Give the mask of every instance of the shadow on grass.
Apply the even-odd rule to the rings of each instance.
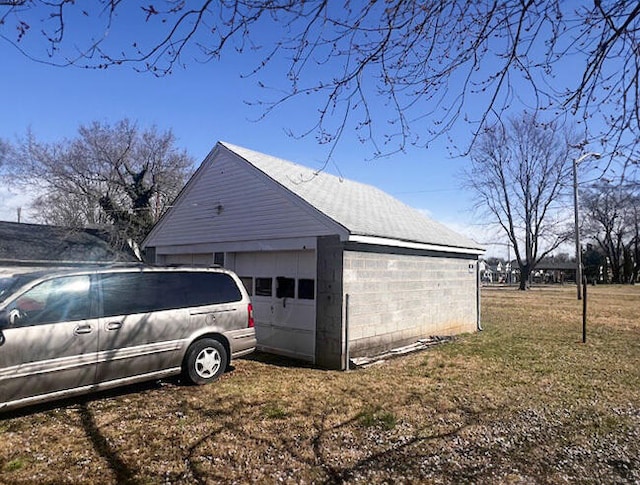
[[[60,409],[86,406],[86,403],[102,401],[106,399],[113,398],[136,394],[147,391],[160,388],[165,383],[176,385],[181,385],[180,381],[178,377],[172,377],[161,380],[153,380],[95,392],[88,394],[54,400],[42,403],[30,405],[13,410],[0,413],[0,422],[30,415],[49,412]]]
[[[107,439],[102,433],[95,421],[93,413],[88,408],[85,402],[80,405],[79,413],[85,434],[96,452],[100,456],[106,461],[110,469],[114,474],[117,484],[129,484],[136,483],[134,470],[127,466],[126,462],[121,459],[116,449],[112,447]]]
[[[13,410],[0,412],[0,422],[29,415],[52,411],[58,409],[73,407],[78,405],[82,406],[90,402],[96,402],[111,398],[123,397],[123,396],[136,394],[150,390],[161,388],[165,384],[177,386],[192,387],[194,385],[184,379],[182,375],[174,375],[176,376],[165,377],[161,379],[154,379],[104,390],[94,391],[88,393],[25,406]],[[224,374],[233,372],[235,369],[234,365],[229,365]]]
[[[282,405],[286,412],[270,415],[264,410],[279,397],[261,393],[259,399],[253,399],[248,395],[238,394],[215,397],[211,396],[205,401],[184,403],[183,412],[197,422],[207,423],[191,443],[182,459],[190,471],[189,479],[197,483],[218,483],[264,479],[268,475],[273,483],[280,480],[293,482],[309,480],[314,483],[337,484],[374,478],[376,473],[402,476],[406,473],[420,478],[422,462],[432,457],[441,442],[454,443],[462,431],[477,424],[487,409],[461,409],[461,419],[449,424],[432,426],[434,422],[443,421],[449,411],[435,412],[427,425],[396,431],[395,413],[391,404],[385,403],[379,410],[387,410],[394,419],[393,424],[387,425],[380,419],[367,420],[362,418],[378,408],[372,400],[368,389],[349,389],[349,397],[361,404],[342,411],[335,407],[335,403],[310,399],[301,407]],[[462,478],[478,479],[483,469],[451,471],[450,479],[457,481]],[[344,438],[346,443],[358,442],[358,451],[345,449],[339,442]],[[263,473],[262,477],[251,474],[257,469]],[[345,451],[350,458],[340,458]],[[425,400],[424,410],[431,408]],[[245,468],[249,463],[253,470]]]
[[[242,359],[251,361],[260,362],[266,364],[280,367],[295,368],[299,368],[318,369],[318,367],[309,362],[301,360],[278,355],[268,353],[260,351],[257,351],[242,358]]]

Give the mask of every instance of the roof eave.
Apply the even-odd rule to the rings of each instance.
[[[351,234],[347,241],[358,243],[372,245],[378,245],[401,248],[452,253],[476,255],[481,255],[485,253],[485,249],[478,247],[472,247],[474,248],[455,246],[450,246],[435,244],[401,240],[397,239],[383,237],[362,235]]]

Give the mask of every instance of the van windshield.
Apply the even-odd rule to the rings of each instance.
[[[23,274],[18,274],[10,276],[0,276],[0,303],[2,303],[18,289],[24,285],[35,279],[39,276],[39,273],[25,273]]]

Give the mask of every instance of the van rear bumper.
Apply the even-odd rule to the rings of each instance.
[[[225,332],[225,335],[229,341],[231,352],[231,359],[243,356],[254,352],[256,348],[257,342],[254,328],[246,328],[243,329]]]

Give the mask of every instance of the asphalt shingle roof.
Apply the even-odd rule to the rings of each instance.
[[[222,146],[233,152],[281,185],[345,228],[353,235],[389,238],[404,241],[460,248],[481,249],[480,245],[468,238],[431,219],[375,187],[335,176],[324,171],[318,171],[275,157],[234,145],[221,142]]]
[[[0,260],[15,261],[89,262],[136,261],[132,252],[118,251],[110,245],[105,234],[97,230],[85,229],[75,229],[53,226],[8,222],[0,222]]]

